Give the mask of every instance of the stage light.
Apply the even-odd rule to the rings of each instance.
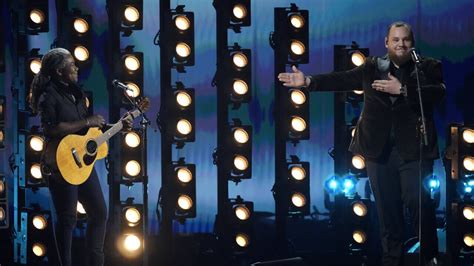
[[[81,204],[78,200],[76,207],[76,212],[81,215],[85,215],[86,213],[86,211],[83,206],[82,203]]]
[[[129,176],[134,177],[138,176],[139,172],[140,174],[141,168],[140,163],[134,160],[128,161],[125,167],[125,171]]]
[[[295,55],[299,56],[305,53],[306,48],[304,44],[301,42],[296,40],[292,40],[290,46],[290,51]]]
[[[43,138],[37,135],[32,135],[29,140],[29,147],[33,150],[37,152],[39,152],[43,151],[45,142]]]
[[[32,22],[36,24],[40,24],[44,22],[45,21],[45,17],[44,13],[40,10],[36,9],[32,9],[34,10],[31,10],[29,15]]]
[[[27,237],[19,244],[19,248],[26,252],[24,261],[26,265],[44,265],[52,259],[48,254],[53,246],[52,231],[52,224],[50,211],[41,210],[38,204],[31,204],[29,208],[23,209],[20,213],[20,219],[23,232]]]
[[[296,116],[295,116],[291,118],[291,129],[294,131],[299,132],[303,132],[306,128],[306,123],[304,119],[300,117]]]
[[[298,89],[293,88],[286,91],[287,100],[285,100],[285,109],[287,113],[288,120],[290,125],[288,127],[289,129],[286,138],[291,141],[296,142],[309,139],[310,135],[309,118],[309,92],[306,88],[302,88]]]
[[[182,135],[187,135],[191,133],[193,129],[191,124],[188,120],[184,119],[180,119],[177,123],[176,128],[177,132]]]
[[[5,188],[5,182],[2,175],[1,177],[0,175],[1,180],[0,178],[0,200],[4,199],[3,198],[4,192],[6,191]]]
[[[184,108],[189,107],[193,101],[192,97],[186,92],[184,91],[178,91],[175,95],[177,104],[181,107]]]
[[[127,6],[124,11],[124,17],[126,20],[127,21],[131,23],[137,22],[140,18],[140,13],[137,8],[136,8],[132,6]]]
[[[470,247],[474,247],[474,234],[470,233],[466,234],[465,234],[463,238],[463,241],[466,246],[472,248]]]
[[[235,214],[238,219],[244,221],[249,219],[251,214],[251,212],[247,206],[243,205],[236,205],[234,208]]]
[[[291,100],[293,104],[297,105],[301,105],[305,103],[306,101],[306,96],[304,92],[298,89],[292,89],[291,91],[290,89]]]
[[[290,169],[291,177],[295,179],[296,180],[300,181],[306,178],[306,173],[303,167],[301,166],[291,166]]]
[[[183,167],[179,167],[177,171],[177,176],[179,181],[185,183],[190,183],[193,178],[192,172],[187,168]]]
[[[126,85],[127,85],[127,89],[126,92],[129,97],[134,98],[138,97],[140,94],[140,87],[136,84],[132,82],[127,82]]]
[[[170,33],[168,42],[170,46],[170,52],[170,53],[174,55],[170,58],[173,66],[175,66],[178,72],[185,72],[185,66],[193,66],[195,58],[194,47],[194,12],[184,12],[184,5],[178,5],[176,8],[171,10],[171,19],[169,23]],[[171,49],[175,49],[173,52]]]
[[[171,107],[169,121],[170,124],[176,124],[175,128],[170,127],[171,132],[168,132],[173,136],[173,140],[176,145],[178,149],[182,148],[186,142],[193,142],[195,139],[195,110],[194,89],[190,88],[186,88],[181,82],[177,82],[175,87],[173,87],[174,100],[174,104],[169,107]]]
[[[468,129],[464,129],[462,135],[464,143],[465,142],[469,144],[474,144],[474,129],[466,128]]]
[[[130,208],[126,208],[125,213],[125,218],[128,223],[129,226],[132,227],[136,226],[141,219],[141,214],[139,210],[137,208],[133,207],[128,207]]]
[[[299,208],[304,207],[306,204],[306,199],[304,195],[300,193],[294,193],[291,197],[291,201],[293,204],[295,206]]]
[[[2,127],[0,127],[0,149],[4,149],[5,147],[5,139],[4,128]]]
[[[360,230],[357,230],[353,232],[353,236],[352,237],[355,242],[359,244],[364,244],[366,242],[367,238],[367,237],[366,233]]]
[[[308,10],[300,10],[294,3],[288,8],[276,8],[275,27],[274,36],[273,40],[276,46],[281,47],[280,60],[287,64],[305,64],[309,62],[309,54],[308,50],[309,44]]]
[[[248,62],[248,58],[241,52],[237,52],[232,55],[232,60],[235,67],[239,68],[243,68],[247,66]]]
[[[248,160],[243,156],[239,155],[235,155],[237,156],[234,156],[234,167],[239,170],[241,171],[245,171],[248,168],[249,164]]]
[[[366,205],[361,201],[357,201],[352,204],[352,209],[354,214],[360,217],[366,216],[368,209]]]
[[[0,228],[3,228],[3,223],[6,219],[6,214],[5,210],[3,206],[0,206],[0,224],[1,222]]]
[[[355,50],[357,51],[353,51],[351,55],[351,61],[354,66],[358,66],[362,65],[365,61],[366,57],[361,51]]]
[[[66,48],[71,51],[76,61],[76,63],[82,70],[89,66],[92,62],[91,58],[92,38],[91,30],[92,20],[92,16],[83,14],[79,9],[73,9],[73,11],[69,12],[65,15],[66,17],[66,27],[64,28],[68,31],[61,34],[69,37],[64,41],[68,43],[67,44]]]
[[[361,170],[365,168],[365,160],[363,156],[361,155],[354,155],[352,158],[352,166],[357,169],[360,170]]]
[[[324,183],[324,188],[328,193],[333,194],[338,194],[341,189],[341,187],[336,176],[332,176],[328,178],[327,178]]]
[[[247,83],[245,81],[241,80],[235,80],[233,84],[233,92],[238,95],[243,95],[247,94],[249,89]]]
[[[90,27],[88,22],[85,19],[81,18],[75,18],[73,24],[73,26],[77,33],[83,34],[87,32],[87,30],[88,32]]]
[[[139,146],[141,141],[141,137],[136,132],[130,131],[132,132],[127,132],[125,135],[125,142],[127,146],[131,148],[135,148]]]
[[[137,251],[141,246],[141,241],[139,237],[133,234],[127,234],[124,239],[123,242],[123,246],[127,251],[132,252]]]
[[[30,62],[29,67],[32,73],[33,72],[34,74],[38,74],[40,72],[41,66],[41,60],[38,58],[32,58]]]
[[[49,13],[48,0],[37,0],[35,1],[28,1],[26,9],[27,11],[27,30],[29,34],[37,34],[40,32],[49,32]]]
[[[8,211],[9,205],[7,193],[6,178],[1,172],[0,174],[0,229],[8,228],[9,226],[9,213]]]
[[[191,53],[191,47],[185,43],[183,42],[176,44],[176,53],[179,57],[183,58],[187,58]]]
[[[240,32],[240,27],[246,27],[251,25],[251,9],[250,0],[231,0],[226,7],[228,13],[229,19],[227,27],[234,29],[235,32]]]
[[[468,156],[463,159],[463,164],[464,168],[468,171],[474,171],[474,157],[470,156]]]
[[[128,69],[130,71],[137,71],[140,67],[140,61],[136,56],[132,55],[126,55],[124,58],[124,64],[127,70]]]
[[[343,187],[342,192],[343,192],[348,195],[354,193],[356,188],[356,185],[358,181],[355,176],[351,175],[347,175],[349,176],[344,177],[342,181],[342,185]]]
[[[246,17],[247,15],[247,11],[245,7],[246,6],[240,5],[242,4],[238,4],[233,7],[232,13],[234,17],[235,18],[239,20],[240,20]]]
[[[39,230],[42,230],[46,228],[47,226],[47,222],[44,216],[40,215],[35,215],[32,220],[32,223],[35,228]]]
[[[297,29],[298,29],[302,28],[305,24],[305,20],[304,17],[299,14],[292,14],[294,15],[290,15],[290,22],[293,27]]]
[[[31,165],[30,169],[30,173],[32,177],[39,180],[42,179],[41,167],[40,164],[36,163],[32,165]]]
[[[249,135],[245,129],[244,128],[236,127],[238,128],[234,128],[233,131],[234,141],[238,142],[236,143],[244,144],[248,142],[249,140]]]
[[[240,253],[249,251],[250,243],[254,237],[253,219],[253,215],[254,209],[253,202],[243,200],[239,194],[236,198],[230,198],[225,206],[226,206],[225,219],[226,229],[224,233],[223,239],[227,239],[227,241],[231,241],[234,243],[228,243],[232,245],[234,251]]]
[[[120,10],[121,20],[120,31],[124,32],[124,36],[130,36],[133,30],[143,30],[143,0],[120,0]]]
[[[128,110],[133,109],[133,106],[129,99],[134,100],[143,98],[144,93],[145,93],[143,85],[144,79],[144,74],[143,69],[144,63],[143,52],[134,52],[133,46],[126,46],[121,52],[120,56],[121,60],[121,66],[119,74],[118,79],[122,81],[126,84],[127,88],[125,91],[121,90],[116,90],[117,96],[120,100],[120,107],[124,108]]]
[[[250,243],[250,239],[249,239],[248,235],[244,234],[237,234],[235,238],[235,241],[238,246],[242,248],[248,247]]]
[[[195,174],[196,172],[194,164],[189,164],[185,163],[184,158],[180,158],[180,160],[172,163],[169,172],[173,177],[171,184],[170,199],[176,202],[176,208],[173,213],[173,217],[182,219],[185,218],[192,218],[196,217],[196,207],[194,203],[196,202],[196,179]]]
[[[360,90],[353,90],[353,93],[357,95],[361,95],[365,93],[364,92],[361,88]]]
[[[463,207],[463,215],[465,219],[470,220],[474,220],[474,207],[470,205],[468,205]]]
[[[230,180],[238,181],[238,180],[251,178],[252,172],[252,127],[247,125],[242,125],[241,119],[233,119],[233,123],[229,125],[228,131],[231,135],[230,134],[228,138],[227,145],[225,148],[227,154],[232,157],[233,164],[230,170]]]
[[[334,45],[334,55],[335,63],[334,67],[335,71],[343,71],[351,69],[360,66],[364,63],[366,59],[369,55],[369,48],[360,48],[356,42],[352,42],[352,45]]]
[[[126,259],[131,259],[138,258],[142,251],[144,235],[143,220],[143,204],[134,203],[134,198],[129,197],[124,201],[120,201],[120,215],[119,219],[120,231],[120,236],[117,240],[116,244],[118,249],[122,256]]]
[[[188,30],[191,26],[191,21],[184,15],[177,15],[174,19],[175,25],[179,30],[183,31]]]
[[[47,250],[45,246],[43,244],[39,243],[34,243],[32,246],[32,250],[33,254],[37,256],[38,257],[42,257],[46,255]]]
[[[427,190],[432,192],[434,191],[438,191],[440,187],[440,182],[438,178],[434,175],[430,176],[431,177],[426,178],[425,182],[425,186],[427,189]]]
[[[224,62],[225,68],[222,72],[226,74],[222,78],[222,87],[226,89],[230,98],[230,103],[232,103],[234,109],[240,108],[240,104],[250,102],[251,98],[251,50],[247,49],[242,49],[236,42],[234,45],[227,48],[227,56]]]
[[[122,177],[122,184],[129,185],[133,183],[142,182],[144,172],[143,167],[146,162],[143,157],[144,156],[143,152],[147,145],[143,145],[142,136],[142,130],[134,128],[127,132],[122,133],[121,138],[121,153]]]
[[[78,46],[74,48],[74,52],[73,53],[75,58],[80,61],[82,62],[88,60],[89,58],[89,52],[87,48],[83,46]]]
[[[188,210],[192,208],[193,206],[193,201],[189,196],[185,195],[179,195],[177,203],[180,209],[181,208],[183,210]]]

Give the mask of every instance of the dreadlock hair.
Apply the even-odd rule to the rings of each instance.
[[[72,54],[67,50],[63,48],[55,48],[48,51],[42,58],[41,63],[41,67],[40,71],[34,78],[30,86],[29,101],[30,106],[33,112],[33,114],[37,114],[38,108],[38,102],[39,98],[44,91],[46,84],[53,78],[57,77],[56,70],[63,69],[66,65],[65,59]]]

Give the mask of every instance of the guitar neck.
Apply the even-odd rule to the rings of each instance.
[[[121,131],[123,127],[122,120],[120,120],[109,129],[97,138],[96,139],[97,145],[99,146],[110,139],[112,137],[116,134]],[[128,114],[133,120],[141,114],[140,110],[134,110]]]
[[[122,130],[123,126],[122,122],[120,120],[119,122],[115,124],[109,129],[101,135],[96,139],[97,145],[99,146],[110,139],[112,137],[116,134]]]

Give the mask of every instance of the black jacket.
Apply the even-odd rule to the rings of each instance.
[[[411,61],[402,66],[407,74],[399,81],[406,86],[406,93],[391,99],[390,94],[373,89],[371,85],[374,80],[386,77],[389,70],[390,61],[386,57],[369,57],[363,65],[348,71],[311,76],[311,82],[309,88],[314,91],[348,91],[363,88],[364,92],[364,107],[358,121],[356,131],[349,148],[351,152],[362,155],[366,158],[377,159],[382,155],[385,147],[389,142],[392,130],[392,140],[403,160],[415,160],[419,158],[419,128],[421,123],[416,80],[414,65]],[[440,102],[445,93],[441,63],[431,58],[423,58],[419,66],[421,86],[428,138],[428,144],[423,150],[424,159],[437,159],[439,155],[436,130],[433,119],[433,110],[436,104]]]

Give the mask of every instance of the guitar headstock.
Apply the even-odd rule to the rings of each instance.
[[[146,112],[149,109],[150,105],[150,101],[148,97],[144,97],[139,100],[138,101],[138,106],[142,112]]]

